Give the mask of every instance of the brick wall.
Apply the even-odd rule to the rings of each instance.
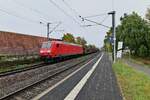
[[[38,53],[39,51],[40,46],[41,48],[41,44],[43,41],[47,41],[47,38],[43,37],[34,36],[21,34],[10,32],[8,32],[0,31],[0,54],[18,54],[16,55],[21,54],[27,54]]]

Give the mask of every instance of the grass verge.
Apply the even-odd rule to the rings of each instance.
[[[137,71],[134,69],[128,66],[121,61],[119,61],[114,64],[113,63],[113,68],[116,74],[117,78],[118,81],[122,89],[124,96],[126,99],[127,100],[150,100],[150,77],[141,72]]]
[[[30,59],[24,60],[12,61],[0,62],[0,73],[14,70],[20,69],[31,66],[34,64],[39,64],[37,63],[41,62],[39,58],[35,59]]]

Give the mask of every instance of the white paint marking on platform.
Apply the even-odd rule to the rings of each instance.
[[[78,94],[85,84],[92,74],[101,60],[103,56],[103,53],[102,55],[98,60],[93,66],[81,80],[71,91],[65,98],[64,100],[74,100]]]
[[[82,69],[96,59],[97,58],[93,58],[93,59],[89,61],[89,62],[85,64],[75,71],[60,81],[54,85],[43,92],[32,99],[30,100],[38,100],[49,92],[53,89],[55,88],[62,83],[68,79]],[[99,56],[99,55],[98,54],[98,56]]]

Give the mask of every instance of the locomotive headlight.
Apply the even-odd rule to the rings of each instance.
[[[45,52],[41,50],[40,53],[41,53]]]
[[[49,53],[50,53],[50,50],[46,51]]]

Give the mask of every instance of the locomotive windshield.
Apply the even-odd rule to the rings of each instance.
[[[51,43],[49,42],[45,42],[42,44],[42,48],[50,48],[51,47]]]

